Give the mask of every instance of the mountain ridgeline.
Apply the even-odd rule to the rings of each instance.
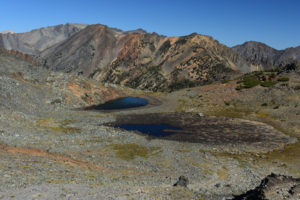
[[[209,36],[201,35],[195,33],[187,36],[177,37],[168,37],[144,31],[140,29],[133,31],[124,31],[98,24],[94,25],[66,24],[38,29],[25,33],[12,33],[0,34],[0,46],[7,49],[13,49],[28,54],[32,54],[41,64],[50,69],[58,71],[77,73],[103,82],[119,84],[134,88],[165,91],[205,84],[214,81],[220,81],[233,78],[238,75],[255,70],[269,69],[292,62],[300,60],[300,47],[287,49],[279,51],[259,42],[250,42],[230,48],[220,43]]]
[[[167,37],[159,35],[155,33],[150,34],[141,30],[126,32],[100,25],[91,25],[75,34],[63,42],[53,46],[47,49],[40,54],[40,59],[43,60],[45,65],[54,70],[69,72],[76,72],[103,82],[119,84],[134,88],[154,90],[172,90],[207,83],[213,81],[228,79],[242,72],[247,72],[251,71],[251,67],[244,59],[229,48],[208,36],[196,34],[180,37]]]
[[[233,50],[241,56],[247,61],[251,64],[256,67],[256,70],[272,69],[273,68],[286,65],[287,64],[294,62],[300,62],[300,46],[293,48],[288,48],[284,50],[277,50],[263,43],[252,41],[248,42],[244,42],[246,43],[232,47]]]
[[[75,33],[82,29],[88,25],[78,24],[72,24],[68,23],[64,25],[51,26],[44,28],[36,29],[29,32],[21,33],[15,33],[12,31],[7,31],[0,33],[0,46],[9,50],[15,50],[19,51],[23,53],[36,55],[47,48],[55,44],[67,39]]]

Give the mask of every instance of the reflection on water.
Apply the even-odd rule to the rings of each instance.
[[[145,106],[149,103],[148,102],[147,100],[143,98],[133,97],[125,97],[123,98],[122,98],[110,101],[107,102],[94,108],[94,109],[101,110],[107,110],[124,109],[133,108],[138,107]]]
[[[181,130],[181,128],[171,126],[167,124],[118,124],[120,125],[116,125],[113,127],[124,129],[130,131],[138,131],[145,134],[152,136],[161,137],[167,136],[173,134],[172,130]]]

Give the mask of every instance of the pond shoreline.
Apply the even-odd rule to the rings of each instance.
[[[294,139],[280,132],[267,124],[253,121],[227,117],[199,116],[198,114],[184,113],[150,113],[146,114],[129,114],[117,115],[115,122],[111,122],[103,125],[117,128],[123,124],[140,124],[149,125],[166,124],[172,127],[177,127],[182,130],[170,130],[173,134],[162,137],[158,137],[139,132],[135,130],[130,132],[147,137],[150,140],[156,139],[178,141],[176,142],[199,143],[204,144],[209,146],[213,146],[220,150],[225,149],[232,149],[233,151],[244,152],[268,152],[277,149],[281,149],[287,144],[295,142]]]
[[[132,110],[145,109],[153,107],[162,105],[162,102],[156,98],[155,98],[148,96],[125,96],[123,97],[121,97],[107,101],[101,104],[95,105],[93,105],[79,109],[80,110],[91,111],[98,112],[109,113],[123,111],[128,111]],[[98,107],[105,104],[105,103],[122,99],[127,97],[129,97],[145,99],[148,103],[146,105],[142,106],[133,107],[129,108],[125,108],[109,109],[97,109],[97,107]]]

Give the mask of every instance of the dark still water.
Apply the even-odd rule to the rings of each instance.
[[[171,126],[167,124],[118,124],[120,125],[116,125],[113,127],[124,129],[130,131],[138,131],[144,134],[150,135],[151,136],[162,137],[174,134],[175,133],[171,131],[174,130],[181,130],[181,128]],[[169,131],[166,131],[167,130]]]
[[[100,110],[107,110],[124,109],[133,108],[138,107],[145,106],[149,103],[148,102],[147,100],[143,98],[133,97],[123,97],[125,98],[120,98],[115,100],[109,101],[103,104],[96,107],[95,108],[95,109]]]

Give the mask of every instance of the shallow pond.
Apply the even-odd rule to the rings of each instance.
[[[216,146],[220,145],[224,147],[225,145],[232,150],[234,148],[238,151],[265,152],[281,147],[286,144],[293,142],[294,140],[283,134],[269,125],[258,122],[248,120],[224,117],[207,116],[203,117],[198,114],[173,112],[175,113],[156,113],[134,114],[121,114],[116,116],[115,122],[105,124],[105,125],[125,129],[129,131],[136,131],[151,136],[151,140],[157,137],[161,139],[182,142],[199,143],[207,145]]]
[[[161,137],[168,136],[173,134],[175,133],[171,131],[174,130],[181,130],[181,128],[176,127],[168,125],[169,124],[117,124],[119,125],[114,125],[114,127],[124,129],[130,131],[138,131],[144,134],[146,134],[150,136]]]
[[[148,102],[147,100],[143,98],[133,97],[123,97],[125,98],[121,98],[109,101],[105,103],[98,106],[94,107],[94,109],[99,110],[110,110],[125,109],[138,107],[145,106],[149,103]]]

